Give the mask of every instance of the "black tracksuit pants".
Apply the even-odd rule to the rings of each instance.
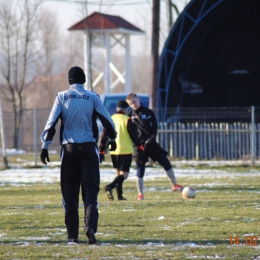
[[[88,143],[79,143],[67,144],[62,146],[61,161],[61,180],[60,180],[63,199],[63,203],[65,210],[65,222],[67,229],[68,239],[78,238],[79,228],[79,215],[78,211],[80,186],[85,210],[84,217],[85,228],[91,227],[96,233],[98,225],[98,221],[97,198],[99,190],[100,180],[99,161],[99,157],[96,143]]]

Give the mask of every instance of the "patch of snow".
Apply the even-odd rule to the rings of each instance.
[[[214,255],[197,255],[191,254],[193,255],[187,254],[185,254],[185,258],[188,259],[226,259],[226,256]]]
[[[244,234],[243,237],[252,236],[254,236],[254,233],[249,233],[251,234]]]
[[[18,212],[15,212],[11,213],[7,213],[1,214],[6,216],[13,215],[30,215],[33,213],[28,213]]]
[[[135,212],[137,210],[133,209],[124,209],[121,211],[126,212]]]
[[[160,216],[158,219],[158,220],[162,220],[166,218],[164,216]]]
[[[44,241],[52,239],[51,237],[19,237],[19,239],[23,239],[31,241]]]
[[[18,150],[13,148],[11,149],[6,149],[6,155],[13,155],[22,154],[26,154],[26,151],[24,150]],[[2,149],[0,147],[0,155],[4,154],[3,153]]]

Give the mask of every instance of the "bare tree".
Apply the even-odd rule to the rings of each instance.
[[[37,16],[39,7],[43,0],[0,0],[0,49],[1,82],[2,80],[1,89],[1,93],[6,100],[12,104],[12,110],[14,114],[14,123],[13,146],[14,148],[18,148],[19,133],[21,125],[24,98],[23,97],[23,92],[33,79],[33,66],[36,58],[39,54],[38,50],[37,23]]]
[[[63,51],[63,47],[67,46],[67,41],[60,31],[55,12],[45,9],[40,9],[38,17],[38,38],[40,39],[38,43],[39,52],[37,55],[37,59],[34,64],[34,71],[37,76],[31,84],[24,90],[24,108],[51,108],[55,97],[56,93],[64,88],[64,83],[66,76],[64,64],[66,62],[67,56]]]
[[[178,7],[175,3],[172,2],[172,0],[168,0],[168,9],[169,13],[168,17],[169,16],[168,25],[168,29],[169,33],[172,27],[174,22],[172,8],[173,8],[175,12],[177,17],[178,17],[180,13]]]
[[[65,60],[64,60],[66,68],[67,69],[74,65],[82,66],[83,68],[84,64],[83,44],[83,41],[82,32],[80,32],[74,31],[69,33],[71,34],[67,36],[66,41],[65,49],[63,51]]]
[[[41,47],[42,45],[41,51],[42,57],[39,61],[39,71],[41,71],[40,75],[44,78],[44,88],[47,93],[47,97],[45,103],[48,108],[52,106],[54,94],[57,90],[54,85],[54,81],[53,81],[55,73],[57,62],[57,56],[56,52],[62,42],[60,40],[59,29],[57,24],[57,20],[55,14],[47,10],[43,10],[40,15],[39,20],[39,32],[41,40]]]

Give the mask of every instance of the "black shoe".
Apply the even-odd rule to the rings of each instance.
[[[122,196],[123,197],[118,198],[119,202],[121,200],[128,200]]]
[[[113,195],[112,190],[109,186],[105,186],[104,189],[106,191],[108,199],[111,201],[115,200],[114,199]]]
[[[68,245],[74,245],[78,244],[78,239],[68,239],[67,242]]]
[[[97,244],[97,240],[96,240],[94,232],[92,228],[87,228],[85,232],[87,237],[88,237],[88,244]]]

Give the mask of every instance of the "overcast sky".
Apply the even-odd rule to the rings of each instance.
[[[131,43],[132,53],[137,53],[143,50],[142,45],[150,45],[151,37],[152,2],[152,0],[88,0],[88,4],[84,13],[82,10],[82,5],[76,3],[72,3],[72,0],[46,0],[43,5],[43,7],[53,11],[57,14],[57,16],[61,32],[65,34],[69,34],[68,28],[88,15],[94,12],[100,12],[108,14],[120,16],[136,26],[145,32],[147,36],[131,36]],[[168,9],[166,4],[169,0],[161,0],[161,31],[160,38],[161,44],[160,48],[161,50],[168,35],[167,26]],[[181,12],[188,1],[189,0],[172,0],[178,7]],[[176,18],[175,12],[173,13],[175,20]],[[100,3],[104,3],[101,6]]]

